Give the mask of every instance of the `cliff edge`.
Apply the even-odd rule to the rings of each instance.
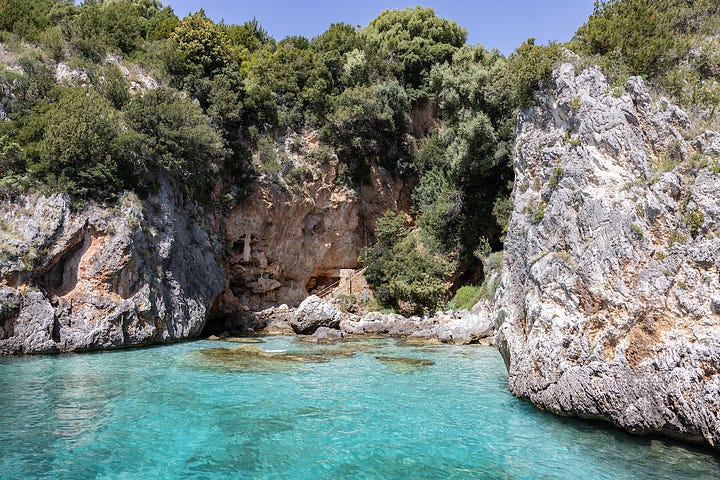
[[[720,133],[693,129],[686,113],[663,98],[654,101],[640,78],[630,78],[623,87],[613,88],[597,67],[576,73],[572,64],[564,64],[554,72],[548,90],[536,96],[536,105],[520,113],[515,146],[513,208],[506,240],[502,281],[496,297],[497,344],[507,363],[511,393],[553,413],[608,420],[635,433],[655,433],[720,447],[720,201]]]

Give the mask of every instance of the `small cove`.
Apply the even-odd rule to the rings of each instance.
[[[712,452],[664,440],[639,438],[603,424],[553,416],[511,396],[506,387],[507,375],[500,355],[494,348],[474,346],[409,346],[393,340],[364,340],[325,345],[310,344],[293,337],[268,337],[261,343],[201,341],[151,348],[68,355],[0,358],[0,478],[204,478],[348,479],[353,478],[487,478],[510,479],[566,478],[620,479],[625,478],[716,478],[720,461]]]

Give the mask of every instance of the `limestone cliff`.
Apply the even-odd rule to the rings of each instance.
[[[2,252],[0,262],[0,353],[36,353],[112,347],[172,341],[191,337],[200,333],[213,299],[222,291],[225,281],[220,262],[221,247],[196,206],[187,204],[180,192],[165,182],[158,193],[142,202],[132,195],[126,195],[115,209],[91,204],[77,212],[71,210],[67,197],[63,195],[27,197],[0,205]]]
[[[576,74],[573,65],[565,64],[553,74],[550,89],[536,96],[536,105],[521,112],[517,126],[513,209],[506,241],[501,287],[496,295],[497,342],[509,368],[509,387],[514,394],[552,412],[607,420],[636,433],[657,433],[720,447],[720,196],[717,189],[720,184],[720,134],[693,130],[687,115],[665,99],[653,100],[641,80],[633,77],[621,88],[613,88],[597,67]]]
[[[307,133],[303,136],[289,137],[286,142],[278,138],[280,154],[288,159],[286,169],[305,172],[301,184],[288,185],[282,170],[277,178],[260,177],[252,186],[246,198],[224,214],[219,224],[226,250],[227,289],[217,305],[216,315],[230,320],[240,312],[248,310],[260,310],[284,303],[295,307],[312,292],[339,281],[341,270],[359,268],[358,259],[361,248],[367,245],[376,218],[387,209],[407,208],[409,196],[403,183],[381,167],[372,167],[368,184],[356,188],[349,188],[338,181],[337,160],[332,154],[321,164],[310,162],[307,156],[318,147],[315,134]],[[302,143],[299,152],[284,145],[293,142]]]

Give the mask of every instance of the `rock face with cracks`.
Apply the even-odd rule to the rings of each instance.
[[[536,98],[536,105],[521,112],[517,127],[513,208],[506,240],[502,282],[496,297],[496,342],[509,368],[509,387],[515,395],[556,413],[608,420],[632,432],[661,434],[720,448],[720,207],[718,155],[720,133],[694,131],[686,113],[664,99],[654,100],[640,79],[631,77],[622,90],[613,89],[599,69],[590,68],[577,75],[573,66],[567,63],[554,72],[550,87]]]
[[[212,302],[224,288],[225,276],[219,263],[221,248],[209,226],[205,224],[200,210],[186,204],[181,193],[166,182],[156,193],[143,202],[131,195],[124,196],[116,210],[91,204],[79,212],[72,212],[66,195],[57,195],[18,199],[0,206],[2,222],[2,256],[0,262],[0,353],[39,353],[104,348],[174,341],[196,336],[203,327]]]

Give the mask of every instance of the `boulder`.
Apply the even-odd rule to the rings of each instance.
[[[319,327],[326,327],[334,329],[338,328],[342,318],[342,314],[338,308],[333,304],[314,295],[310,295],[298,307],[294,313],[290,325],[296,334],[312,335]]]
[[[319,343],[323,343],[332,342],[342,339],[345,335],[342,331],[334,328],[324,327],[319,327],[312,335],[313,339]]]

